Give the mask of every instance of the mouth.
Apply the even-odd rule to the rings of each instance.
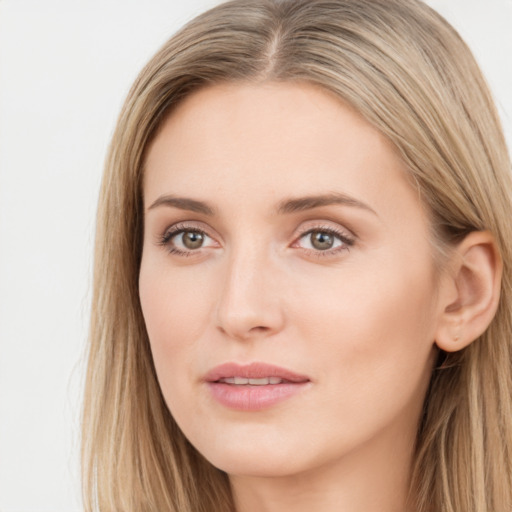
[[[275,385],[283,382],[292,383],[302,383],[310,381],[309,377],[275,365],[259,362],[253,362],[253,363],[242,365],[235,363],[225,363],[214,368],[205,375],[204,380],[208,382],[223,382],[228,384],[243,385]]]
[[[230,377],[222,378],[214,382],[238,385],[252,385],[256,386],[269,385],[273,385],[280,384],[287,381],[278,377],[251,378],[248,378],[236,376],[237,377]]]
[[[241,365],[234,363],[227,363],[216,367],[209,371],[203,379],[208,386],[212,397],[219,403],[227,408],[242,411],[257,411],[269,408],[292,397],[301,391],[306,389],[311,381],[308,377],[277,366],[264,363],[252,363],[248,365]]]

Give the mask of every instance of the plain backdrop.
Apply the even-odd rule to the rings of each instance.
[[[0,512],[72,512],[81,510],[78,462],[80,406],[89,305],[95,208],[105,152],[123,99],[141,67],[168,37],[185,22],[217,1],[211,0],[0,0]],[[512,0],[432,0],[428,1],[458,29],[473,50],[493,90],[511,147],[512,141]]]

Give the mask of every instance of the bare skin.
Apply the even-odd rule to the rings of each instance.
[[[140,296],[158,378],[169,409],[189,440],[212,464],[229,474],[239,512],[309,511],[324,512],[404,512],[414,439],[436,351],[434,340],[453,287],[444,287],[435,269],[426,213],[406,178],[404,165],[388,141],[359,115],[324,91],[307,84],[269,84],[257,85],[222,85],[205,89],[186,99],[166,121],[148,152],[144,185],[145,235],[140,278]],[[261,361],[307,376],[307,384],[286,400],[257,410],[237,410],[216,400],[203,376],[226,361],[242,365]]]

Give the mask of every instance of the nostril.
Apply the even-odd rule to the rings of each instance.
[[[257,325],[253,327],[245,328],[242,326],[230,325],[232,326],[220,325],[219,324],[218,328],[220,332],[224,335],[234,338],[242,340],[247,340],[253,338],[257,338],[261,336],[268,336],[272,331],[271,326]]]
[[[250,331],[263,332],[268,331],[269,329],[269,327],[263,326],[258,326],[251,328]]]

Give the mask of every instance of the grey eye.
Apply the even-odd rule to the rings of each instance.
[[[302,248],[319,251],[327,251],[341,246],[346,245],[346,241],[340,236],[325,229],[319,229],[306,232],[299,240],[299,244]]]
[[[189,227],[176,225],[169,229],[162,239],[161,244],[168,247],[171,253],[176,254],[191,254],[194,252],[200,253],[200,249],[219,247],[216,241],[199,228]]]
[[[326,232],[318,231],[313,231],[310,235],[310,242],[312,247],[319,250],[326,250],[331,249],[334,245],[335,241],[335,237],[331,234]]]
[[[181,238],[181,242],[184,247],[191,250],[200,248],[203,245],[205,237],[203,233],[192,231],[184,231],[175,238]]]

